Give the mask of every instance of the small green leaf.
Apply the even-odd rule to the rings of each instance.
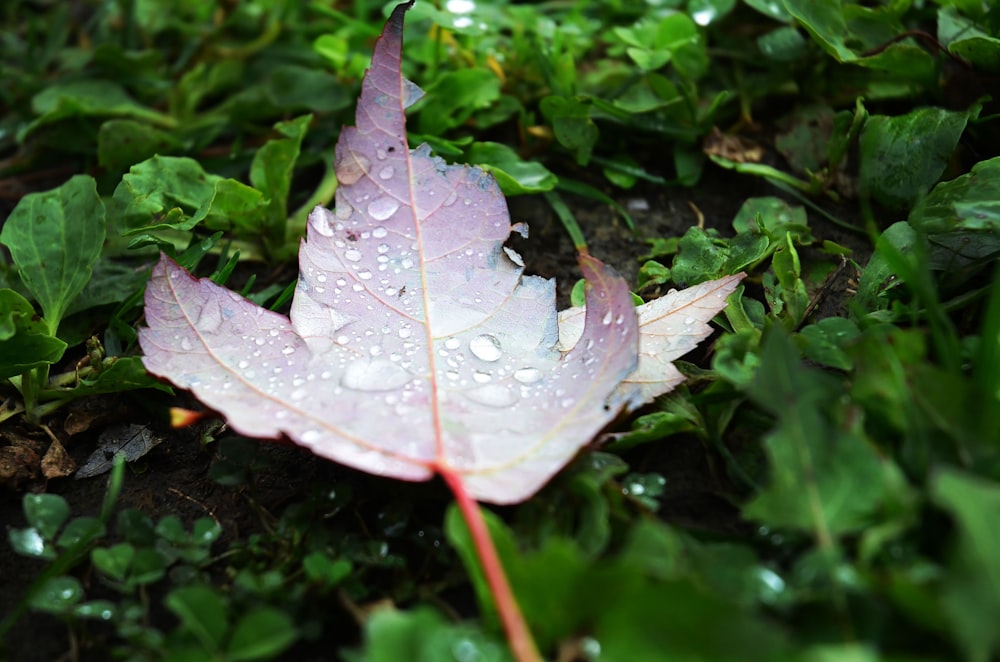
[[[81,584],[75,577],[67,576],[56,576],[47,581],[30,597],[30,606],[34,609],[55,614],[64,614],[71,610],[85,595]]]
[[[57,546],[61,549],[67,549],[71,547],[81,547],[102,537],[106,532],[106,526],[98,518],[89,516],[82,516],[72,519],[62,530],[57,541]]]
[[[119,173],[128,169],[131,165],[145,160],[157,154],[167,154],[180,148],[180,142],[169,133],[143,122],[129,119],[111,119],[102,124],[98,133],[97,156],[99,164],[108,171]]]
[[[226,659],[235,662],[241,662],[264,659],[272,659],[290,646],[298,638],[298,632],[289,616],[275,608],[262,607],[248,613],[238,621],[227,646]]]
[[[193,633],[207,651],[219,651],[228,626],[228,609],[226,604],[217,592],[207,586],[189,586],[174,590],[166,596],[164,603],[180,620],[183,628]]]
[[[121,543],[108,548],[96,548],[91,553],[91,560],[95,567],[109,577],[116,580],[121,581],[125,579],[135,555],[135,548],[127,543]]]
[[[23,499],[23,510],[28,523],[37,530],[47,540],[53,540],[56,534],[70,514],[69,506],[64,498],[58,495],[50,494],[26,494]]]
[[[312,119],[312,115],[304,115],[293,120],[277,123],[274,128],[283,137],[271,139],[257,150],[251,163],[250,178],[251,184],[267,198],[267,219],[263,230],[275,245],[270,248],[275,251],[285,243],[285,230],[287,222],[287,203],[294,166],[299,155],[302,142]]]
[[[418,121],[419,132],[432,135],[442,135],[470,119],[476,111],[486,109],[500,98],[500,81],[490,69],[472,67],[448,72],[440,75],[426,91],[426,96],[421,100]]]
[[[0,241],[8,247],[24,284],[41,306],[46,321],[53,334],[73,300],[84,288],[90,279],[93,266],[99,257],[105,236],[105,208],[97,192],[94,178],[78,174],[58,188],[42,193],[27,194],[15,207],[0,233]]]
[[[558,178],[540,163],[535,161],[525,161],[509,146],[493,142],[474,142],[467,153],[467,158],[470,163],[476,164],[494,175],[504,194],[508,196],[536,193],[552,190],[556,185]]]

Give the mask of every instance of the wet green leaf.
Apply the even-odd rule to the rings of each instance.
[[[365,628],[365,643],[362,650],[348,653],[344,657],[351,662],[395,662],[406,659],[415,662],[437,662],[443,660],[475,660],[479,662],[506,662],[511,659],[504,645],[471,625],[452,624],[435,611],[426,606],[410,611],[401,611],[391,608],[379,610],[367,621]]]
[[[937,233],[959,229],[1000,231],[1000,156],[976,164],[969,173],[939,184],[912,209],[908,220],[914,228],[929,233]]]
[[[95,181],[90,176],[77,175],[58,188],[42,193],[28,194],[21,199],[6,221],[0,234],[0,240],[10,251],[23,283],[42,307],[45,319],[53,335],[69,306],[90,280],[93,266],[99,258],[105,235],[105,207],[97,193]]]
[[[79,580],[70,576],[58,576],[45,581],[30,598],[30,606],[34,609],[54,614],[64,614],[70,611],[84,596],[83,588]]]
[[[928,192],[941,176],[964,130],[969,117],[968,113],[948,111],[938,108],[922,108],[900,116],[872,115],[866,123],[860,137],[860,156],[859,187],[881,203],[894,208],[909,207]]]

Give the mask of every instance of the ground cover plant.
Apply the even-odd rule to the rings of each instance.
[[[996,80],[1000,73],[1000,14],[987,3],[736,2],[616,3],[419,2],[408,12],[402,71],[427,91],[407,109],[408,142],[491,174],[532,236],[495,255],[557,280],[561,309],[612,287],[610,277],[574,287],[580,251],[609,262],[628,278],[639,313],[685,289],[743,272],[707,346],[676,365],[686,382],[635,412],[612,419],[599,402],[580,409],[603,434],[560,470],[588,434],[572,442],[520,505],[483,510],[484,524],[539,654],[547,659],[988,660],[997,655],[1000,584],[996,458],[1000,426],[1000,278],[998,274]],[[325,231],[373,178],[331,156],[345,139],[374,41],[392,5],[250,2],[216,8],[179,1],[70,6],[17,2],[4,9],[4,219],[0,273],[1,477],[7,530],[0,632],[10,659],[508,659],[535,654],[505,643],[510,614],[483,553],[484,531],[471,531],[441,483],[400,483],[324,463],[293,447],[246,439],[239,417],[209,398],[231,422],[189,413],[200,405],[146,373],[136,339],[163,311],[142,307],[144,293],[156,300],[174,263],[275,311],[253,313],[277,321],[304,311]],[[359,235],[335,239],[376,260],[381,242]],[[182,335],[171,380],[203,397],[184,371]],[[477,330],[466,361],[498,347]],[[344,322],[321,306],[326,337]],[[171,429],[170,410],[194,424]],[[449,477],[438,457],[421,465]],[[374,145],[341,152],[371,158]],[[584,257],[584,271],[601,275],[599,263]],[[413,163],[439,164],[418,149]]]

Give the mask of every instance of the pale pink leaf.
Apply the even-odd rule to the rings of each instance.
[[[559,346],[553,281],[523,275],[519,257],[501,245],[512,231],[506,204],[494,179],[479,168],[447,165],[425,146],[407,149],[404,110],[421,92],[400,75],[403,6],[394,11],[376,48],[358,106],[356,128],[343,129],[334,161],[339,181],[335,211],[313,210],[299,255],[300,277],[289,318],[266,311],[205,279],[197,281],[164,256],[155,268],[146,295],[146,323],[139,336],[146,367],[153,373],[191,391],[208,406],[222,413],[237,432],[258,437],[287,437],[319,455],[375,474],[420,481],[438,472],[459,477],[474,499],[509,504],[531,496],[621,410],[631,395],[615,388],[635,368],[639,330],[626,283],[608,267],[586,254],[579,260],[589,288],[582,330],[572,348]]]
[[[627,408],[631,410],[671,390],[684,381],[684,377],[671,362],[693,349],[713,331],[708,322],[726,306],[726,299],[745,277],[744,272],[701,283],[680,291],[672,290],[665,295],[639,306],[636,310],[639,324],[639,352],[637,369],[623,381],[619,388],[620,396],[632,398]],[[575,307],[559,312],[559,348],[574,347],[583,331],[585,307]]]

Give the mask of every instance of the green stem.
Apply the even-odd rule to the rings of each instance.
[[[477,502],[469,495],[460,477],[448,467],[439,467],[438,471],[453,493],[468,528],[485,576],[491,591],[512,652],[517,662],[541,662],[542,658],[520,610]]]

